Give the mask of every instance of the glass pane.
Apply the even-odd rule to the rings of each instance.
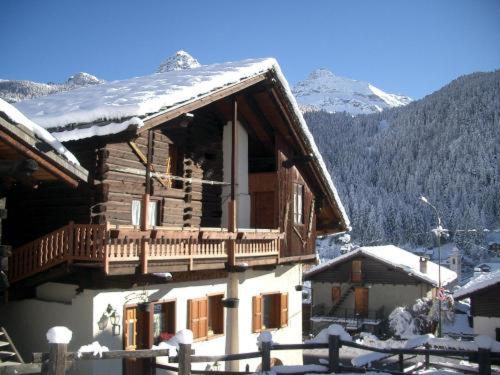
[[[140,225],[141,204],[141,201],[139,200],[134,200],[136,199],[132,200],[132,208],[131,213],[132,213],[131,217],[132,225]]]
[[[128,339],[127,346],[133,346],[135,345],[134,341],[135,331],[135,324],[134,320],[129,320],[128,325]]]
[[[154,201],[153,202],[149,202],[149,225],[152,226],[157,226],[158,224],[158,202]]]

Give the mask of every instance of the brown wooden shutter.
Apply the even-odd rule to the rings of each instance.
[[[199,310],[199,336],[200,338],[204,338],[208,337],[208,298],[206,298],[198,300]]]
[[[287,293],[283,293],[282,295],[281,293],[280,313],[280,327],[284,327],[288,325],[288,295]]]
[[[198,304],[196,300],[188,300],[188,329],[190,329],[193,333],[193,338],[198,338],[199,336],[199,317]]]
[[[262,328],[262,296],[254,296],[252,300],[253,312],[252,317],[253,315],[252,324],[252,332],[260,332]]]

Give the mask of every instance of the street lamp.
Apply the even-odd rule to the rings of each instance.
[[[438,337],[442,337],[442,302],[440,297],[441,289],[441,243],[440,239],[442,235],[447,232],[442,226],[442,221],[438,211],[436,207],[429,202],[425,196],[421,196],[420,199],[423,203],[431,207],[434,211],[436,215],[437,219],[437,224],[438,224],[437,228],[431,231],[437,236],[438,248],[438,291],[437,295],[438,299],[438,315],[439,313],[438,322]]]

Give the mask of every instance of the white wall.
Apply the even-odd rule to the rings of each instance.
[[[80,294],[73,296],[70,303],[56,303],[31,299],[11,303],[0,311],[0,322],[4,324],[25,356],[34,352],[48,351],[45,334],[50,327],[57,325],[65,325],[73,331],[73,338],[68,350],[73,351],[84,345],[96,340],[114,350],[123,349],[123,326],[120,335],[113,336],[110,323],[104,331],[100,331],[97,324],[109,304],[123,315],[124,305],[140,302],[140,296],[146,294],[149,301],[176,300],[176,330],[187,329],[187,299],[204,297],[208,294],[219,293],[226,294],[226,279],[218,279],[177,283],[173,281],[168,283],[148,286],[146,289],[136,288],[129,290],[86,290]],[[256,351],[257,334],[252,333],[252,297],[261,293],[278,292],[287,292],[289,301],[289,322],[288,327],[272,331],[274,341],[281,343],[300,343],[302,339],[302,305],[301,292],[296,292],[294,286],[300,283],[302,270],[300,265],[278,267],[273,271],[258,271],[250,270],[239,274],[239,352],[247,352]],[[114,360],[86,361],[84,365],[78,367],[78,374],[110,374],[121,373],[121,361]],[[225,354],[226,336],[221,337],[194,343],[193,347],[199,355]],[[50,294],[54,298],[68,298],[68,285],[50,283],[42,287],[45,296]],[[284,364],[302,364],[302,355],[295,351],[272,352],[273,357],[279,358]],[[240,369],[244,369],[247,362],[253,372],[260,363],[259,359],[240,362]],[[205,364],[198,364],[196,368],[205,369]]]
[[[238,121],[237,126],[237,152],[238,156],[237,171],[238,172],[236,189],[237,199],[237,209],[238,213],[237,220],[237,227],[242,228],[250,228],[250,201],[248,179],[248,135],[244,127]],[[231,183],[231,161],[232,139],[232,122],[228,122],[224,127],[223,132],[223,181]],[[223,186],[222,193],[222,216],[221,220],[222,226],[227,228],[228,222],[228,204],[231,190],[230,186]]]
[[[486,335],[491,337],[496,341],[496,329],[500,329],[500,318],[496,317],[491,317],[473,316],[473,330],[475,334],[480,335]]]

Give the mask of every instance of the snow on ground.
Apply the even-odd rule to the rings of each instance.
[[[445,319],[443,323],[442,332],[445,335],[474,335],[473,328],[469,324],[468,316],[465,314],[454,314],[454,319],[452,323]]]
[[[427,273],[420,272],[420,257],[410,252],[393,245],[382,246],[361,247],[315,267],[304,274],[306,278],[329,267],[342,262],[358,255],[365,255],[391,265],[428,282],[434,285],[438,285],[438,274],[439,266],[435,263],[427,261]],[[456,279],[457,275],[455,272],[450,270],[445,267],[441,267],[441,273],[442,285],[446,285]]]
[[[500,283],[500,269],[492,272],[483,274],[470,280],[469,282],[455,292],[453,296],[455,299],[462,298],[482,289],[495,285]]]
[[[63,156],[69,161],[75,164],[79,165],[79,163],[75,156],[69,151],[51,134],[45,129],[29,119],[24,115],[18,109],[1,99],[0,100],[0,116],[5,117],[13,123],[24,128],[33,133],[40,139],[48,144],[58,153]]]

